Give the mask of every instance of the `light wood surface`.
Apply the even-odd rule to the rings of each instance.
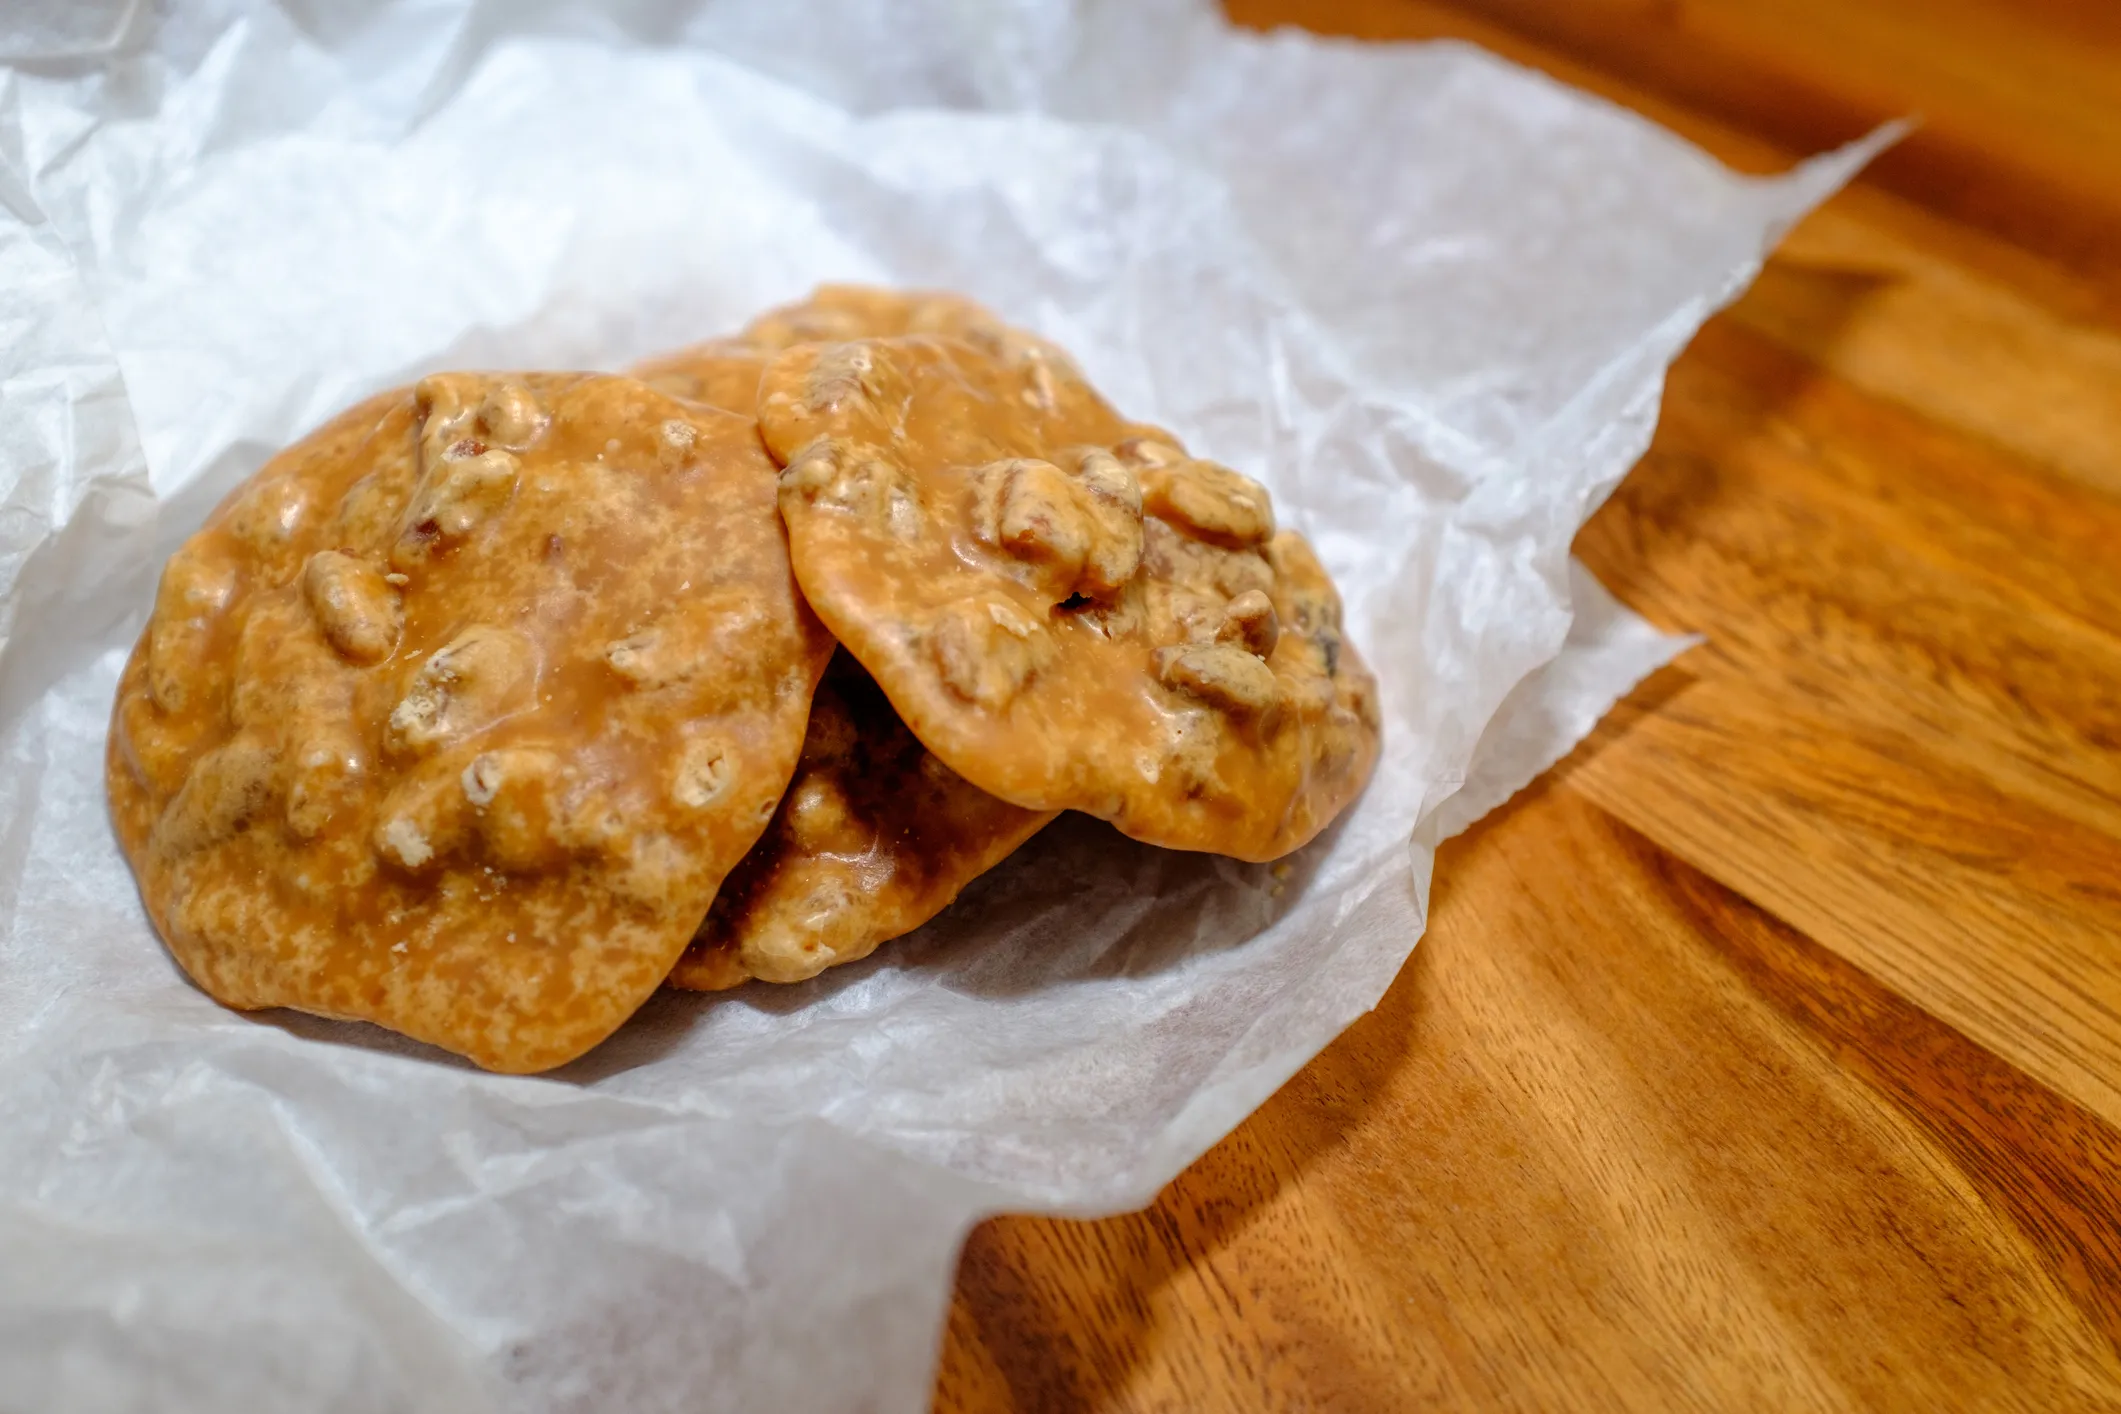
[[[935,1401],[942,1411],[1552,1409],[2121,1409],[2121,5],[2080,0],[1240,0],[1237,19],[1387,39],[1463,36],[1649,113],[1742,168],[1771,169],[1904,111],[1927,116],[1921,133],[1793,234],[1752,293],[1704,332],[1674,370],[1657,445],[1578,540],[1578,554],[1636,610],[1709,641],[1640,688],[1561,768],[1440,854],[1430,932],[1382,1004],[1140,1214],[1098,1223],[1004,1218],[976,1231],[963,1258]]]

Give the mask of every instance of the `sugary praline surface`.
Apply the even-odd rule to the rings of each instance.
[[[115,823],[152,918],[179,964],[213,997],[238,1008],[286,1007],[379,1023],[503,1071],[539,1071],[581,1054],[614,1030],[670,971],[725,876],[763,831],[797,762],[810,696],[832,646],[796,591],[774,506],[775,474],[750,419],[672,398],[628,377],[439,375],[353,408],[279,456],[233,494],[167,565],[150,622],[120,680],[106,770]]]

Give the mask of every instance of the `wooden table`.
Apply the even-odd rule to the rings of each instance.
[[[1578,554],[1639,612],[1709,641],[1646,684],[1557,771],[1441,853],[1430,933],[1383,1002],[1141,1214],[1098,1223],[1003,1219],[979,1229],[964,1256],[937,1388],[944,1410],[2121,1408],[2121,6],[2106,0],[1244,0],[1236,17],[1378,38],[1464,37],[1644,111],[1743,168],[1770,169],[1906,111],[1928,126],[1792,235],[1751,295],[1706,329],[1674,370],[1656,447],[1578,539]]]

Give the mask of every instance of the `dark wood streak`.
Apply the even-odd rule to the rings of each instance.
[[[1997,1215],[2020,1233],[2111,1341],[2121,1350],[2121,1133],[2086,1110],[2034,1081],[1800,934],[1642,841],[1639,845],[1647,866],[1657,869],[1737,972],[1817,1042],[1844,1071],[1860,1077],[1927,1132]]]

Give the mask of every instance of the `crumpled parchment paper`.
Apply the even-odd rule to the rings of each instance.
[[[1567,558],[1571,535],[1648,443],[1666,365],[1789,224],[1868,155],[1851,149],[1772,181],[1745,180],[1626,113],[1458,45],[1375,47],[1237,33],[1185,0],[862,3],[424,0],[30,4],[0,23],[0,1404],[19,1410],[910,1410],[923,1408],[959,1240],[981,1215],[1008,1209],[1099,1215],[1143,1203],[1378,998],[1421,935],[1433,844],[1521,788],[1678,645],[1621,608]],[[1386,755],[1359,807],[1283,868],[1153,851],[1069,816],[919,934],[805,986],[657,999],[610,1044],[551,1078],[495,1078],[365,1026],[222,1011],[183,981],[152,935],[108,830],[99,771],[109,698],[164,555],[267,454],[362,394],[447,366],[607,366],[721,331],[827,277],[957,287],[1063,342],[1121,407],[1264,479],[1336,573],[1385,694]]]

